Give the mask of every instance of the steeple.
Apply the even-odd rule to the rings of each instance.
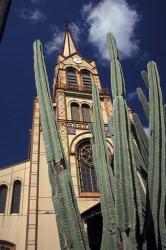
[[[69,29],[68,24],[66,24],[65,27],[65,36],[63,49],[63,53],[62,53],[64,57],[67,57],[77,52],[77,47],[74,41],[71,33]]]

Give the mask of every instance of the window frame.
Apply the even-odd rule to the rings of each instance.
[[[76,102],[71,102],[70,107],[71,116],[71,120],[75,122],[80,122],[81,120],[80,109],[80,105]],[[77,105],[78,111],[79,119],[73,119],[73,113],[72,108],[74,104],[76,108]]]
[[[66,73],[66,83],[68,87],[73,88],[78,88],[78,83],[77,70],[73,67],[68,67],[65,69]],[[74,80],[72,84],[72,80],[70,83],[69,78],[69,77],[68,73],[72,72],[72,70],[75,75],[75,83]]]
[[[82,84],[85,89],[87,88],[88,89],[92,89],[92,73],[87,69],[82,69],[80,72]],[[87,79],[91,79],[90,80],[89,82],[88,80],[86,84],[85,77],[83,77],[84,73],[86,76],[86,72],[88,77]]]
[[[78,144],[76,148],[76,158],[77,164],[76,162],[77,166],[77,171],[78,187],[79,197],[88,197],[99,198],[100,196],[100,192],[98,191],[84,191],[82,190],[82,186],[83,184],[81,182],[82,177],[81,176],[81,172],[79,162],[79,154],[78,152],[81,145],[87,142],[89,145],[90,143],[90,138],[86,138],[86,139],[81,140]],[[96,185],[97,183],[97,175],[96,177]],[[93,165],[94,170],[95,172],[95,168]]]
[[[8,185],[7,185],[4,183],[3,182],[0,186],[0,190],[1,192],[1,188],[4,187],[6,188],[5,192],[6,191],[5,195],[5,199],[4,204],[3,211],[4,212],[0,211],[0,214],[5,214],[6,210],[7,201],[8,191]],[[1,203],[1,199],[0,201]],[[0,196],[0,198],[1,198],[1,197]]]
[[[82,117],[82,121],[84,122],[88,122],[88,123],[92,122],[92,117],[91,110],[91,106],[90,105],[86,103],[82,103],[81,107]],[[85,113],[83,109],[83,106],[87,106],[88,107],[89,119],[90,120],[86,120],[84,116],[84,112]]]
[[[22,187],[22,183],[20,179],[15,179],[17,180],[14,180],[12,188],[12,196],[11,201],[10,214],[12,215],[16,214],[16,215],[20,213],[20,205],[21,201]],[[18,206],[17,210],[19,211],[12,211],[17,209],[13,208],[13,207],[15,204],[13,203],[18,201],[17,200],[18,198],[17,197],[15,198],[14,195],[15,195],[14,193],[15,189],[14,191],[15,186],[18,182],[20,186],[19,189],[20,187],[19,194],[19,202],[17,203],[20,203],[16,206]],[[14,202],[14,197],[16,200]]]

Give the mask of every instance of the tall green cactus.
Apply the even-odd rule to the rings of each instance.
[[[66,250],[72,249],[74,250],[83,249],[81,250],[89,249],[78,209],[68,165],[63,149],[53,109],[49,89],[49,85],[43,56],[42,51],[42,47],[40,41],[34,41],[34,64],[36,84],[39,102],[41,121],[43,132],[43,136],[45,147],[47,160],[48,164],[49,176],[52,189],[53,203],[55,210],[58,229],[60,241],[61,249]]]
[[[143,229],[142,212],[142,207],[138,182],[138,177],[136,171],[136,165],[134,157],[131,135],[130,128],[130,124],[129,120],[127,107],[126,103],[124,99],[125,91],[125,84],[121,65],[119,61],[117,49],[115,40],[112,34],[110,32],[107,37],[108,37],[108,44],[110,52],[111,64],[111,82],[112,86],[113,106],[113,119],[114,137],[113,141],[114,161],[115,183],[115,203],[117,223],[117,227],[120,231],[123,238],[123,243],[127,249],[137,249],[138,243],[136,240],[136,227],[137,229],[136,216],[138,220],[140,228],[139,229],[141,234]]]
[[[103,220],[103,230],[101,248],[102,250],[117,249],[117,245],[116,222],[115,214],[114,195],[114,184],[113,171],[110,165],[110,158],[108,149],[105,136],[104,122],[103,121],[100,100],[99,93],[96,85],[94,83],[92,91],[93,101],[94,105],[93,106],[94,113],[93,130],[92,128],[93,134],[93,154],[94,164],[96,171],[97,177],[98,187],[101,193],[101,208]]]
[[[140,153],[142,157],[144,164],[143,166],[142,166],[146,174],[147,172],[147,171],[149,163],[149,142],[147,134],[146,134],[144,129],[139,118],[137,114],[133,113],[132,116],[132,121],[131,121],[135,129],[135,136],[137,141],[137,145],[140,151]]]
[[[156,65],[153,61],[148,64],[148,74],[142,70],[142,76],[149,91],[149,103],[142,90],[138,88],[138,95],[146,115],[149,120],[149,139],[146,134],[138,117],[136,114],[132,114],[131,122],[134,127],[134,139],[131,141],[131,135],[129,119],[127,113],[127,107],[124,98],[125,89],[124,84],[124,80],[121,67],[116,49],[116,43],[111,33],[108,37],[111,61],[111,78],[113,102],[113,121],[110,126],[113,125],[113,140],[114,162],[115,184],[115,204],[117,227],[120,226],[120,231],[126,233],[127,225],[130,224],[129,233],[132,227],[137,232],[133,234],[134,240],[133,243],[129,236],[127,240],[127,249],[166,249],[166,179],[165,156],[165,123],[164,119],[165,113],[165,107],[162,102],[162,96],[159,77]],[[121,217],[121,221],[117,220]]]
[[[148,89],[149,87],[149,83],[148,76],[146,71],[141,71],[141,74],[145,84]]]
[[[116,210],[117,226],[120,230],[122,235],[125,235],[127,247],[127,249],[136,249],[141,247],[143,249],[145,246],[143,242],[140,245],[138,239],[139,237],[139,241],[143,232],[143,226],[144,222],[143,209],[145,210],[145,192],[143,191],[144,185],[142,188],[143,182],[140,183],[139,175],[136,170],[136,164],[134,154],[134,150],[138,149],[133,147],[133,142],[130,129],[130,123],[128,115],[128,111],[126,103],[124,99],[125,89],[125,84],[121,65],[119,61],[117,49],[115,40],[111,32],[108,36],[108,45],[110,53],[111,63],[111,79],[113,102],[113,128],[114,132],[113,141],[114,163],[115,179],[115,206]],[[141,203],[141,198],[140,189],[144,194],[144,199],[143,197],[144,205],[142,201]],[[137,156],[141,156],[138,153],[137,151]],[[141,185],[141,189],[139,188]]]
[[[149,160],[148,183],[149,210],[148,211],[150,216],[152,215],[156,244],[157,249],[166,249],[166,230],[165,219],[166,191],[166,180],[165,175],[166,177],[165,158],[165,135],[164,112],[162,100],[162,95],[160,85],[160,81],[156,65],[154,62],[149,62],[148,65],[149,92],[150,113],[149,132]]]
[[[137,94],[139,99],[141,103],[145,114],[147,118],[148,120],[149,118],[149,105],[145,95],[144,94],[141,88],[137,88]]]

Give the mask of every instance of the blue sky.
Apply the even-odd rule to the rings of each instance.
[[[2,43],[0,46],[0,72],[1,80],[0,103],[1,124],[0,135],[0,166],[4,166],[27,159],[29,139],[29,132],[32,122],[33,98],[36,94],[34,79],[33,62],[33,52],[32,48],[34,39],[40,39],[43,45],[50,86],[52,85],[55,64],[57,52],[61,50],[61,46],[63,38],[64,24],[66,20],[71,24],[71,28],[76,41],[81,52],[85,57],[96,60],[101,79],[102,87],[110,86],[110,81],[109,64],[105,39],[105,35],[109,30],[115,34],[120,52],[126,82],[127,96],[128,103],[140,116],[145,126],[147,126],[143,113],[136,96],[135,91],[136,87],[140,86],[145,89],[140,73],[141,70],[146,69],[146,65],[149,60],[157,61],[164,97],[166,101],[165,87],[166,77],[165,69],[166,45],[166,33],[165,28],[166,22],[166,18],[165,14],[166,4],[164,0],[154,1],[156,0],[105,0],[101,1],[73,0],[50,1],[42,0],[14,0],[11,9]]]

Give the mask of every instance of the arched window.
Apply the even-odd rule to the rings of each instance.
[[[11,213],[19,213],[20,204],[21,190],[21,182],[18,180],[16,180],[13,185],[13,189],[12,200],[11,209]]]
[[[7,190],[7,186],[5,185],[1,185],[0,188],[0,213],[5,213],[6,204]]]
[[[89,105],[85,104],[82,105],[82,109],[83,121],[86,122],[91,122],[90,107]]]
[[[13,243],[1,240],[0,241],[0,250],[15,250],[16,248],[15,244],[13,244]]]
[[[77,156],[78,160],[79,172],[80,178],[81,192],[98,192],[96,175],[95,170],[93,165],[92,152],[92,147],[89,140],[85,140],[81,142],[77,149]]]
[[[91,88],[92,86],[91,76],[89,71],[84,69],[85,70],[81,70],[81,75],[83,84],[85,88]]]
[[[72,120],[76,121],[80,121],[80,115],[79,108],[79,104],[75,103],[71,103],[71,116]]]
[[[76,71],[74,68],[70,67],[69,66],[66,70],[67,78],[67,82],[69,86],[73,86],[73,87],[77,86],[77,82]]]

